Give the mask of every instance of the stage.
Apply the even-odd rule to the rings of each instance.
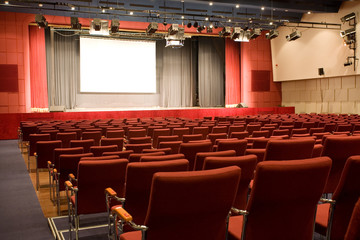
[[[17,130],[21,121],[58,120],[68,120],[75,119],[73,120],[88,119],[109,119],[155,117],[178,117],[194,119],[198,118],[202,118],[206,116],[243,116],[269,114],[292,114],[296,111],[294,107],[273,107],[269,108],[150,108],[141,108],[104,109],[77,109],[76,111],[56,112],[32,113],[14,113],[0,114],[0,139],[17,139]]]

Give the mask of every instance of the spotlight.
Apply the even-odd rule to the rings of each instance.
[[[195,21],[193,25],[194,28],[197,28],[199,26],[198,22]]]
[[[179,25],[177,24],[171,24],[171,25],[168,30],[168,34],[170,35],[174,35],[178,33],[179,29]]]
[[[119,30],[119,26],[120,24],[118,19],[112,19],[111,24],[111,32],[114,33],[118,32]]]
[[[187,25],[188,28],[191,28],[192,27],[192,23],[190,21]]]
[[[205,29],[205,27],[200,25],[197,27],[197,32],[200,33]]]
[[[154,22],[151,22],[148,26],[146,30],[146,33],[150,35],[154,33],[158,30],[158,23]]]
[[[208,34],[209,33],[213,33],[213,27],[210,26],[212,25],[208,26],[206,29]]]
[[[240,34],[242,29],[239,27],[235,27],[234,26],[233,31],[231,35],[231,39],[234,39],[239,38]]]
[[[355,19],[356,15],[353,11],[352,13],[348,14],[341,18],[339,19],[344,23],[353,19]]]
[[[241,29],[240,27],[240,31],[238,37],[233,40],[236,42],[249,42],[250,38],[250,30]]]
[[[286,36],[286,40],[288,41],[292,41],[297,39],[301,37],[302,36],[301,32],[296,30],[297,31],[294,31],[290,34]]]
[[[166,26],[167,26],[168,22],[167,24],[166,20],[164,20],[163,25]]]
[[[278,37],[279,33],[277,30],[270,30],[270,32],[266,33],[266,38],[270,40],[275,38]]]
[[[37,24],[40,28],[46,28],[48,26],[48,22],[47,22],[45,17],[42,15],[38,14],[35,16],[35,20]]]
[[[92,25],[95,31],[100,31],[101,27],[101,20],[99,18],[95,18],[94,20],[93,18]]]
[[[355,34],[356,32],[356,31],[355,27],[348,29],[344,31],[340,31],[340,36],[344,38],[344,37],[348,35]]]
[[[72,29],[76,29],[80,30],[82,26],[79,22],[78,17],[71,17],[71,27]]]
[[[185,41],[184,32],[185,34],[184,28],[178,28],[178,30],[176,34],[172,35],[168,34],[165,38],[166,39],[166,43],[165,47],[178,48],[184,46],[184,39]]]
[[[222,37],[226,37],[230,35],[231,33],[231,27],[225,27],[219,32],[219,36]]]
[[[262,29],[258,28],[254,28],[256,29],[251,29],[250,32],[250,39],[254,39],[261,35],[261,33]]]

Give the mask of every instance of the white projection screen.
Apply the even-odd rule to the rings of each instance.
[[[98,38],[81,37],[80,40],[80,92],[85,93],[156,93],[156,41],[129,40],[125,40]]]

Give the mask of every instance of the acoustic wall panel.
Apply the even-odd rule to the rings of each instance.
[[[12,64],[0,64],[0,92],[18,92],[19,89],[18,84],[18,65]]]
[[[251,85],[252,91],[258,92],[265,91],[270,91],[270,71],[258,70],[252,70],[251,73]]]

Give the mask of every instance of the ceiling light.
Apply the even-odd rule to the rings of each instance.
[[[286,12],[288,12],[287,8],[285,11]]]
[[[76,29],[80,30],[82,26],[79,22],[78,18],[76,17],[71,17],[71,27],[72,29]]]
[[[235,39],[239,37],[242,29],[239,27],[235,27],[234,26],[233,31],[231,35],[231,39]]]
[[[43,4],[41,3],[40,2],[38,6],[40,7],[43,7]]]
[[[209,2],[209,5],[212,6],[213,4],[213,2]]]
[[[150,35],[154,33],[158,30],[158,23],[154,22],[151,22],[148,26],[146,30],[146,33]]]
[[[210,19],[207,17],[206,16],[205,21],[208,21]]]
[[[135,13],[131,11],[130,10],[129,14],[132,15]]]
[[[109,7],[109,10],[113,10],[113,7]]]
[[[182,16],[181,15],[181,19],[184,19],[186,17]]]
[[[277,30],[270,30],[270,32],[266,33],[266,38],[270,40],[275,38],[278,37],[279,33]]]
[[[233,20],[229,19],[228,18],[228,22],[231,22]]]
[[[75,6],[73,6],[72,5],[71,10],[75,10]]]
[[[35,20],[37,24],[39,27],[40,28],[46,28],[48,26],[48,22],[47,22],[45,17],[42,15],[38,14],[35,16]]]
[[[302,35],[300,31],[294,30],[296,31],[294,31],[290,34],[286,36],[286,40],[289,41],[293,41],[301,37]]]
[[[273,22],[269,22],[269,25],[273,25]]]
[[[118,32],[119,31],[119,27],[120,23],[118,19],[112,19],[111,24],[111,32],[114,33]]]
[[[261,7],[261,10],[265,10],[265,7]]]
[[[102,13],[105,13],[106,10],[104,9],[102,9]]]
[[[213,33],[213,28],[209,26],[206,28],[207,32],[208,33]]]
[[[238,38],[234,39],[235,42],[249,42],[250,36],[249,38],[250,30],[248,30],[240,29],[240,32]]]
[[[213,28],[214,27],[212,23],[209,25],[209,28]]]
[[[240,5],[238,4],[234,7],[239,8],[240,8]]]
[[[308,11],[307,14],[311,14],[311,11]]]
[[[9,1],[7,1],[3,2],[7,5],[9,4]]]

